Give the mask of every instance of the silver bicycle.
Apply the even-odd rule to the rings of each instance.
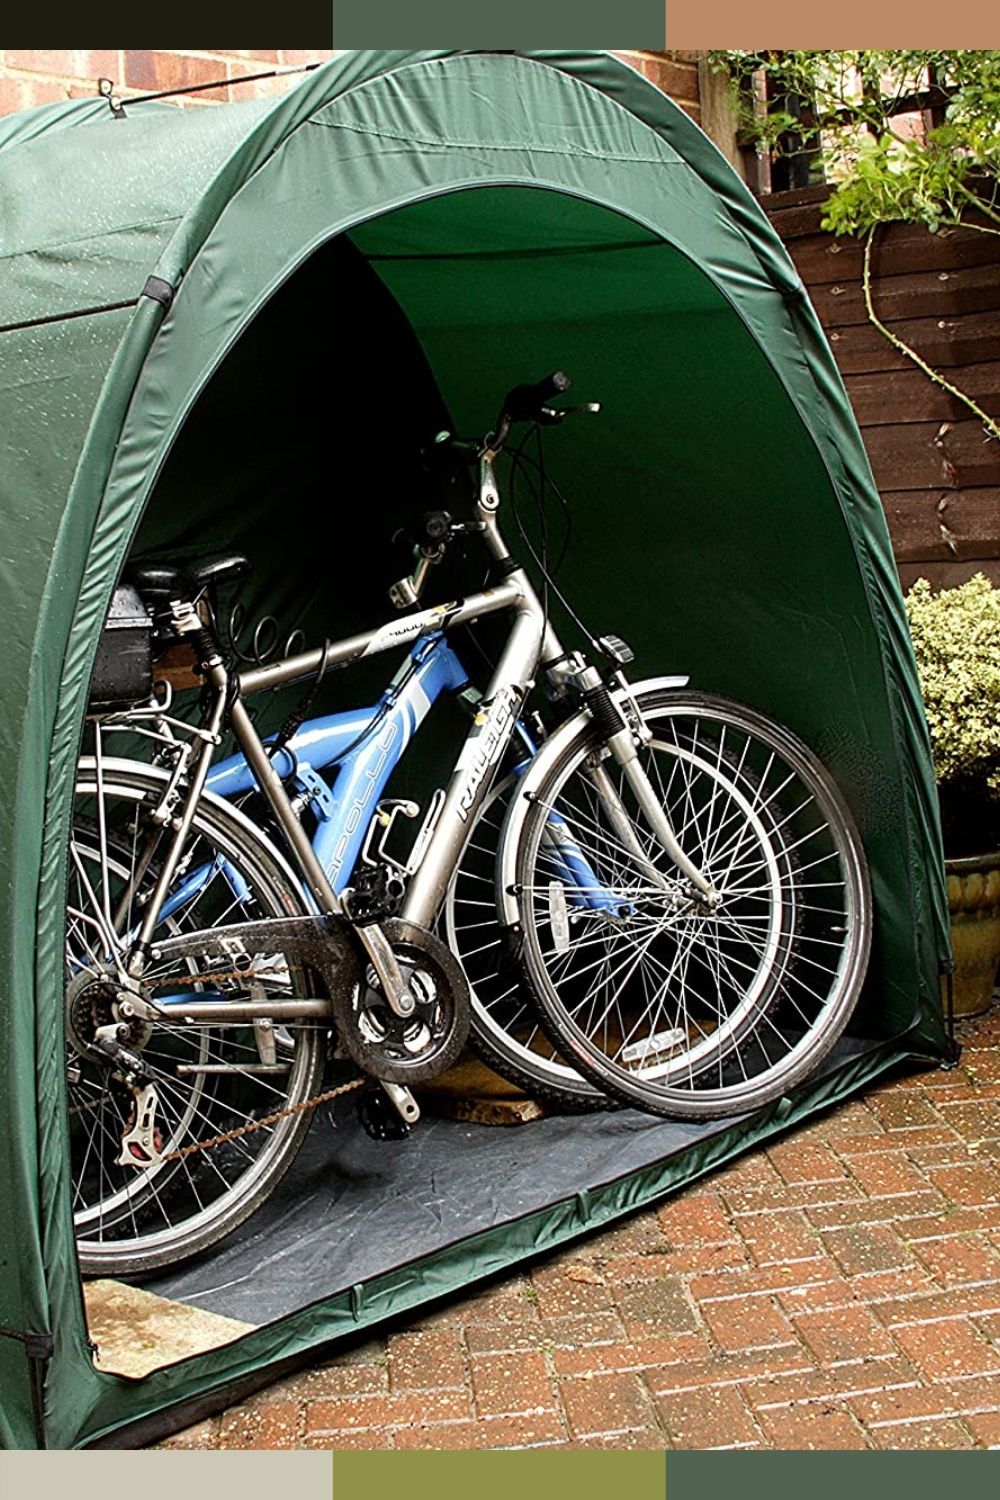
[[[435,459],[455,469],[474,463],[479,480],[467,518],[432,511],[420,524],[413,571],[390,591],[400,616],[374,629],[238,672],[219,634],[213,592],[248,566],[236,553],[183,566],[154,561],[130,569],[160,642],[185,648],[204,687],[196,724],[174,715],[168,692],[94,713],[90,753],[81,759],[70,856],[66,999],[74,1206],[82,1267],[103,1273],[144,1272],[209,1247],[257,1208],[291,1164],[317,1105],[366,1082],[361,1116],[372,1134],[397,1135],[420,1116],[412,1089],[452,1064],[469,1036],[489,1062],[552,1104],[590,1108],[610,1097],[665,1116],[712,1117],[750,1111],[790,1090],[816,1068],[846,1026],[864,978],[870,940],[870,893],[862,846],[841,794],[817,757],[790,733],[745,706],[689,690],[683,676],[628,681],[629,648],[617,637],[590,638],[589,654],[563,646],[545,604],[560,593],[542,556],[543,598],[503,540],[495,466],[515,422],[555,426],[579,408],[555,405],[570,383],[560,374],[509,391],[493,430],[475,446],[439,441]],[[406,657],[374,706],[308,719],[302,711],[266,740],[256,731],[246,700],[392,649]],[[473,721],[445,785],[430,799],[405,858],[390,835],[421,810],[383,794],[400,756],[438,696],[461,697]],[[457,539],[482,545],[491,563],[491,585],[451,604],[419,607],[435,565]],[[483,692],[476,691],[453,645],[457,628],[495,614],[510,626]],[[557,723],[546,730],[526,700],[543,682]],[[227,728],[238,749],[218,758]]]

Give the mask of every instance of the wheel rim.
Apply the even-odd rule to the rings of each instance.
[[[90,1269],[154,1267],[203,1248],[233,1227],[263,1195],[266,1183],[281,1172],[301,1125],[291,1117],[220,1146],[137,1172],[114,1162],[127,1116],[126,1092],[104,1069],[96,1093],[92,1075],[70,1084],[70,1119],[75,1223],[82,1262]],[[257,1121],[308,1096],[317,1065],[313,1037],[283,1028],[275,1045],[288,1072],[274,1075],[183,1073],[179,1070],[260,1062],[257,1037],[251,1026],[154,1025],[141,1051],[160,1098],[161,1152],[167,1153]],[[291,897],[209,817],[198,816],[193,837],[230,863],[219,867],[188,905],[156,930],[163,936],[253,916],[286,914]],[[67,939],[71,966],[81,958],[72,951],[86,917],[91,917],[86,959],[93,965],[96,930],[110,947],[106,911],[117,880],[119,889],[130,860],[127,847],[109,856],[110,844],[94,831],[71,852],[71,869],[79,870],[79,855],[103,863],[101,880],[78,881],[71,894]],[[162,1004],[172,995],[226,993],[224,985],[190,980],[197,961],[184,959],[150,965],[142,980]],[[79,780],[78,797],[93,800],[100,785],[105,812],[136,814],[150,789],[140,773],[130,784]],[[277,955],[272,957],[267,993],[303,993],[301,978]],[[248,880],[248,890],[237,894],[225,869],[237,871]],[[133,915],[121,913],[120,929],[128,932]],[[105,908],[103,917],[85,911],[87,903]],[[210,889],[221,877],[227,880],[228,892]],[[79,1128],[79,1114],[90,1112],[92,1123]],[[90,1091],[83,1111],[78,1110],[81,1094]]]
[[[760,1093],[762,1077],[777,1087],[816,1049],[816,1033],[839,1016],[857,966],[860,921],[856,905],[861,882],[852,841],[842,839],[837,814],[811,768],[800,761],[789,735],[765,738],[757,723],[681,705],[650,711],[656,737],[649,753],[667,752],[676,768],[701,762],[754,836],[770,883],[756,895],[744,888],[734,919],[731,873],[717,869],[720,843],[704,840],[696,853],[677,809],[683,798],[669,779],[654,780],[686,850],[720,888],[730,885],[718,914],[694,913],[671,924],[672,951],[664,952],[664,929],[632,923],[632,1020],[609,1026],[579,982],[583,946],[576,940],[553,966],[554,937],[545,938],[544,892],[527,888],[544,882],[544,840],[545,815],[553,803],[565,814],[560,798],[571,780],[580,781],[581,752],[570,755],[550,782],[526,832],[527,855],[520,867],[527,961],[541,1001],[569,1055],[599,1083],[634,1101],[684,1106],[700,1094],[735,1110]],[[619,934],[593,938],[591,975],[602,968],[619,984],[630,978]],[[590,852],[606,884],[609,831],[590,829]],[[703,1012],[713,1004],[712,990],[718,998],[715,1024],[707,1028]],[[695,1006],[686,1005],[682,996],[696,974]],[[626,900],[630,892],[623,882],[618,893]],[[709,716],[711,734],[700,721]]]

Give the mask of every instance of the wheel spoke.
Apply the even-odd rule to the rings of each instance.
[[[656,839],[619,769],[615,785],[646,861],[669,880],[665,891],[639,872],[635,852],[624,845],[586,770],[588,742],[582,737],[535,787],[536,800],[525,821],[517,878],[525,930],[525,959],[551,1034],[572,1047],[596,1085],[659,1113],[724,1114],[774,1096],[807,1071],[845,1025],[864,973],[868,930],[859,924],[867,899],[862,852],[838,793],[821,767],[790,735],[736,705],[694,696],[689,707],[667,693],[644,709],[652,735],[640,759],[684,853],[721,895],[712,908],[686,883]],[[547,843],[546,829],[561,821],[594,875],[576,885]],[[559,880],[576,921],[594,925],[577,928],[566,946],[551,931],[549,884]]]
[[[161,1266],[209,1245],[268,1192],[289,1164],[309,1122],[309,1113],[287,1109],[318,1091],[322,1072],[321,1034],[311,1027],[277,1023],[284,1073],[260,1073],[261,1054],[252,1025],[194,1024],[177,1012],[155,1021],[136,1021],[128,1045],[138,1054],[159,1101],[153,1122],[163,1159],[147,1165],[119,1165],[123,1136],[130,1127],[135,1095],[110,1061],[87,1049],[87,1037],[114,1019],[118,981],[107,960],[121,949],[122,938],[108,932],[110,911],[127,935],[140,894],[136,873],[150,844],[141,835],[145,803],[161,795],[162,782],[137,763],[120,785],[118,763],[104,762],[80,783],[81,816],[74,824],[70,854],[73,887],[67,925],[68,1014],[70,1018],[70,1112],[74,1214],[82,1264],[90,1271],[112,1274]],[[253,917],[284,916],[297,909],[297,897],[267,855],[247,844],[245,833],[228,823],[225,812],[199,813],[179,867],[181,872],[207,869],[206,877],[157,929],[157,936],[170,937]],[[246,1000],[246,980],[217,982],[196,977],[222,967],[218,959],[191,958],[150,965],[142,979],[152,1000],[174,991]],[[298,962],[277,953],[257,956],[253,979],[277,999],[310,992]],[[100,819],[87,819],[99,784]],[[265,1127],[259,1122],[273,1114],[280,1118]],[[226,1144],[207,1145],[222,1136]]]

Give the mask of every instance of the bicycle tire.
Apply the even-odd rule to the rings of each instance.
[[[619,879],[622,911],[647,912],[604,927],[590,942],[596,957],[578,940],[559,953],[544,903],[552,900],[553,860],[544,853],[543,831],[553,812],[566,818],[608,889],[629,866],[593,809],[581,812],[582,767],[602,750],[594,726],[582,725],[536,786],[515,853],[526,975],[551,1042],[595,1085],[620,1101],[666,1117],[719,1118],[760,1108],[799,1084],[820,1064],[846,1027],[863,983],[871,940],[871,889],[861,841],[842,795],[818,758],[791,733],[745,705],[709,695],[653,689],[639,695],[639,705],[655,736],[643,754],[654,771],[657,754],[682,778],[656,782],[686,851],[723,892],[717,913],[698,908],[696,901],[668,913],[666,896],[628,896],[639,887]],[[583,964],[626,976],[599,1012]],[[635,812],[632,822],[652,862],[668,874],[674,867]],[[716,799],[727,799],[731,810],[722,818],[712,811]]]
[[[445,941],[462,963],[469,983],[471,1003],[470,1046],[481,1061],[529,1096],[559,1112],[588,1113],[610,1107],[610,1099],[562,1058],[541,1026],[531,993],[526,990],[517,955],[506,952],[495,896],[496,861],[508,800],[519,779],[513,772],[495,785],[485,802],[447,889],[442,915]]]
[[[81,1270],[87,1275],[143,1275],[202,1252],[233,1231],[263,1203],[292,1163],[312,1120],[307,1109],[233,1141],[138,1172],[113,1160],[128,1122],[129,1101],[123,1086],[77,1044],[77,1022],[69,1028],[69,1110],[74,1219]],[[138,1048],[161,1094],[163,1154],[304,1103],[321,1089],[327,1038],[322,1023],[276,1023],[275,1044],[284,1073],[262,1074],[245,1071],[262,1056],[253,1027],[152,1024]],[[71,834],[67,942],[68,972],[78,991],[87,970],[102,973],[101,941],[110,949],[107,926],[96,913],[130,878],[129,850],[136,851],[142,810],[161,799],[164,775],[139,763],[104,760],[99,777],[95,761],[81,760],[77,777],[78,812]],[[243,815],[217,799],[205,795],[198,805],[188,846],[195,860],[212,861],[207,883],[178,922],[181,931],[201,930],[220,922],[205,922],[214,902],[235,895],[230,872],[246,886],[239,902],[243,917],[301,915],[303,901],[292,877]],[[305,992],[303,971],[277,953],[266,957],[271,972],[264,988],[286,995]],[[143,977],[162,999],[164,981],[180,983],[190,966],[166,973],[154,961]],[[99,797],[104,834],[86,813]],[[190,1071],[222,1064],[235,1070],[224,1074]],[[226,894],[210,890],[217,876],[230,884]],[[157,928],[161,935],[178,930],[177,917]],[[131,915],[127,910],[119,926],[127,933]],[[97,885],[90,878],[104,863]],[[85,1006],[83,1024],[93,1024]]]

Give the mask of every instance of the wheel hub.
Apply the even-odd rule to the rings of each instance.
[[[123,1005],[129,998],[116,977],[109,972],[103,974],[86,971],[76,975],[66,988],[66,1026],[69,1045],[77,1055],[93,1061],[95,1039],[99,1029],[111,1025],[117,1025],[119,1042],[134,1049],[141,1049],[148,1041],[152,1028],[149,1023]]]

